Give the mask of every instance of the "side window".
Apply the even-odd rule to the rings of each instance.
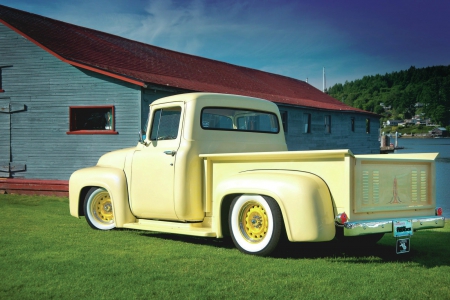
[[[287,133],[288,131],[288,112],[286,111],[280,111],[281,118],[284,132]]]
[[[355,132],[355,118],[353,117],[351,117],[351,132]]]
[[[303,115],[303,119],[304,129],[303,133],[311,133],[311,114],[309,113],[304,113]]]
[[[331,133],[331,117],[330,115],[326,115],[324,120],[325,126],[325,133]]]
[[[108,134],[115,133],[114,114],[114,106],[76,106],[74,107],[69,107],[69,122],[70,126],[68,134]]]
[[[370,132],[370,120],[368,117],[366,120],[366,133],[369,134]]]
[[[13,67],[12,65],[1,65],[0,68],[0,93],[6,92],[5,91],[4,87],[5,88],[3,80],[4,73],[4,69],[7,69]]]
[[[154,113],[151,129],[150,140],[172,140],[177,138],[181,114],[181,107],[175,107],[169,108],[157,109]]]

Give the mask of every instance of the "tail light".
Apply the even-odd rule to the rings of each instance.
[[[436,216],[442,216],[443,210],[441,207],[437,207],[435,211]]]
[[[344,212],[339,214],[335,217],[335,220],[338,224],[343,225],[346,221],[347,223],[348,218],[347,214]]]

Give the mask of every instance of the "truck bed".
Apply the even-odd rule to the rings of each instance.
[[[436,153],[414,154],[366,155],[353,155],[350,150],[325,150],[323,151],[295,151],[224,154],[202,154],[205,170],[205,206],[210,208],[212,201],[212,191],[216,188],[215,184],[232,175],[251,170],[292,170],[314,174],[323,179],[327,184],[337,212],[345,211],[351,220],[372,220],[392,217],[396,218],[433,215],[436,203],[434,182]]]

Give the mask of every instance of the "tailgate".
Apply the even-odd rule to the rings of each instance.
[[[354,197],[352,205],[352,211],[356,214],[365,214],[364,218],[368,218],[367,214],[374,213],[373,218],[379,218],[381,214],[394,212],[403,214],[409,211],[415,211],[414,215],[428,209],[434,209],[436,205],[435,192],[435,159],[439,153],[421,153],[419,154],[400,154],[378,155],[355,155],[356,161],[354,181]]]

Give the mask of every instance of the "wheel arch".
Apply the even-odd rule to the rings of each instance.
[[[96,187],[94,186],[86,186],[82,188],[79,194],[78,201],[78,215],[80,216],[84,216],[84,207],[83,209],[84,203],[84,199],[85,199],[87,194],[92,187]]]
[[[229,228],[229,219],[228,217],[231,206],[232,201],[238,196],[243,195],[234,193],[232,194],[228,194],[223,197],[221,202],[220,215],[220,222],[219,233],[220,237],[229,237],[231,234]]]
[[[309,173],[297,171],[273,170],[257,170],[244,172],[222,181],[217,187],[214,198],[220,204],[215,207],[214,215],[220,216],[220,220],[217,225],[218,237],[229,235],[228,224],[228,214],[232,201],[236,196],[246,194],[256,194],[274,199],[281,211],[286,235],[290,241],[328,241],[333,239],[335,235],[334,210],[334,204],[328,187],[324,181],[316,175]]]
[[[73,173],[69,181],[69,202],[71,215],[77,217],[85,215],[83,211],[84,200],[89,190],[94,187],[104,188],[110,194],[114,215],[114,219],[117,227],[122,227],[124,223],[135,222],[135,218],[132,214],[130,209],[126,176],[122,170],[109,167],[100,167],[99,166],[79,170]]]

